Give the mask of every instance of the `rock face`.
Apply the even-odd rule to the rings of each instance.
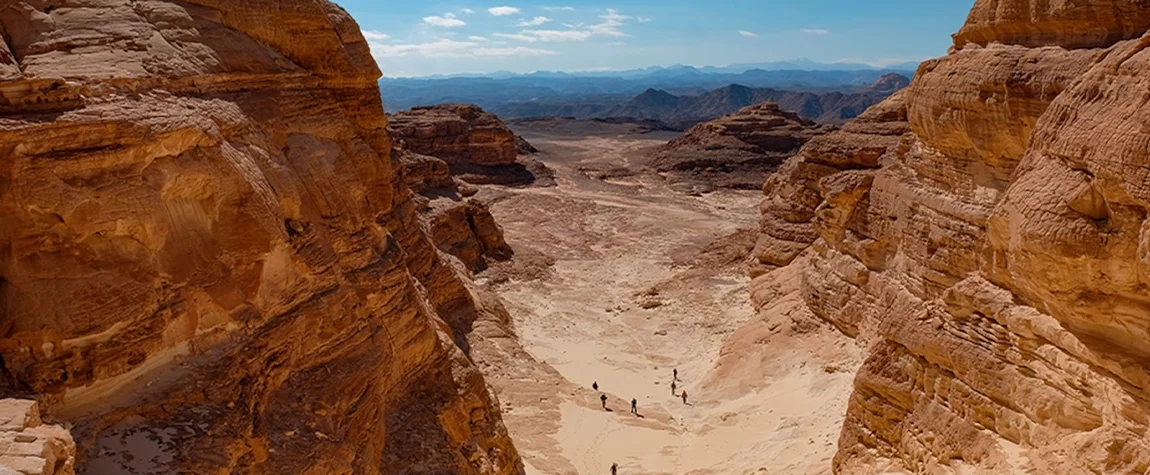
[[[950,55],[923,64],[910,89],[873,108],[841,131],[814,139],[767,182],[753,296],[764,309],[773,296],[767,284],[781,267],[801,266],[803,303],[816,316],[864,346],[869,355],[856,377],[833,468],[840,473],[872,473],[883,464],[917,473],[951,473],[971,468],[984,473],[1144,473],[1150,466],[1150,372],[1148,368],[1150,231],[1147,162],[1150,127],[1145,98],[1150,97],[1149,5],[1140,1],[978,0]]]
[[[421,226],[413,196],[394,162],[376,82],[380,74],[356,25],[346,13],[326,0],[181,1],[80,0],[65,2],[17,1],[0,10],[0,250],[0,388],[39,398],[45,420],[73,423],[79,473],[410,473],[512,474],[523,472],[492,395],[460,345],[479,309],[455,260],[438,251]]]
[[[504,260],[510,259],[513,253],[504,239],[502,228],[498,225],[485,204],[475,198],[465,198],[463,194],[470,194],[466,184],[460,184],[451,177],[446,163],[436,158],[400,150],[393,150],[393,155],[397,157],[404,174],[406,185],[416,194],[413,198],[437,248],[460,259],[472,273],[487,268],[487,259]]]
[[[520,185],[534,183],[536,176],[527,160],[519,161],[519,151],[529,152],[532,148],[519,138],[494,115],[486,112],[477,106],[466,104],[445,104],[441,105],[419,107],[392,115],[390,120],[393,136],[400,148],[414,153],[436,157],[447,163],[452,174],[472,184],[493,184]]]
[[[27,475],[73,475],[75,471],[75,459],[76,447],[71,435],[63,427],[43,425],[37,402],[28,400],[4,399],[0,401],[0,474]]]
[[[803,145],[813,138],[834,129],[827,126],[820,126],[799,117],[796,113],[782,110],[777,104],[767,102],[743,108],[736,113],[708,122],[697,125],[656,151],[650,164],[657,171],[667,173],[670,179],[682,183],[697,183],[705,187],[720,187],[750,189],[760,188],[765,176],[773,171],[788,158],[796,154]]]

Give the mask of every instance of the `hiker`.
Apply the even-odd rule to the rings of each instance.
[[[606,404],[608,397],[604,394],[603,393],[600,397],[601,402],[604,409],[606,409]]]
[[[634,397],[631,402],[631,411],[632,413],[637,415],[637,401]]]
[[[677,390],[677,387],[676,382],[673,381],[671,385],[671,392],[673,396],[677,395],[676,388]]]
[[[597,381],[595,382],[593,382],[592,388],[597,391],[599,388]]]
[[[688,399],[688,395],[686,391],[684,390],[681,395],[682,399],[684,404],[687,404]]]
[[[673,371],[673,380],[677,381],[678,379],[678,371],[676,367]]]
[[[617,475],[617,470],[618,468],[617,463],[613,463],[611,467],[611,474],[613,475]]]

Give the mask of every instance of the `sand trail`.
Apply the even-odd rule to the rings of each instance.
[[[667,137],[634,135],[572,137],[528,134],[528,139],[545,153],[541,159],[556,171],[558,187],[483,191],[517,256],[515,264],[479,275],[479,283],[497,292],[506,303],[526,359],[498,364],[485,369],[503,404],[506,423],[532,474],[602,474],[618,462],[621,474],[827,473],[850,386],[849,372],[831,374],[808,359],[809,349],[799,347],[774,350],[738,337],[768,323],[750,307],[745,271],[741,263],[707,256],[746,253],[754,241],[759,193],[722,191],[699,197],[674,192],[657,178],[638,173],[644,151]],[[690,393],[690,406],[671,394],[672,369],[679,369],[678,390]],[[510,364],[537,367],[530,377],[510,377]],[[602,410],[593,382],[609,397],[610,412]],[[769,364],[723,362],[733,357],[770,360]],[[629,413],[630,398],[636,398],[642,418]],[[723,352],[732,340],[746,348]],[[748,367],[732,375],[728,367]],[[612,170],[613,177],[603,178],[601,170]]]

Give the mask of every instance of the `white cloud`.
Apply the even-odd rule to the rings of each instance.
[[[546,56],[557,55],[558,53],[550,50],[521,47],[499,48],[479,48],[473,51],[473,56],[487,57],[498,56]]]
[[[468,40],[478,42],[487,42],[491,41],[487,38],[482,36],[470,36],[469,35]]]
[[[801,29],[800,32],[807,34],[826,35],[830,33],[830,31],[825,29]]]
[[[470,15],[474,14],[474,10],[473,10],[469,8],[465,8],[461,11],[465,14]]]
[[[648,17],[637,17],[636,20],[640,23],[648,23],[652,21],[652,19]]]
[[[592,36],[592,32],[583,30],[525,30],[520,33],[523,35],[529,35],[534,37],[541,41],[547,42],[582,41],[586,40]]]
[[[385,40],[390,39],[390,36],[381,32],[374,30],[364,30],[360,32],[367,41],[381,41]]]
[[[622,15],[615,9],[607,9],[606,14],[599,16],[604,21],[599,24],[590,26],[590,31],[596,35],[612,37],[623,37],[628,36],[619,29],[621,27],[625,25],[625,21],[631,18],[630,16]]]
[[[519,41],[531,43],[538,41],[538,38],[521,33],[517,34],[495,33],[491,36]]]
[[[523,27],[535,26],[539,26],[552,21],[551,19],[543,16],[538,16],[530,20],[526,20],[518,22],[518,26]]]
[[[496,16],[507,16],[517,14],[520,12],[520,9],[514,7],[506,6],[501,6],[499,7],[493,7],[488,9],[490,14]]]
[[[423,18],[423,22],[433,26],[450,28],[463,26],[467,23],[457,18],[453,13],[447,13],[442,16],[429,16]]]
[[[369,42],[373,55],[378,58],[416,56],[431,57],[483,57],[506,56],[546,56],[559,54],[551,50],[522,47],[494,48],[484,46],[483,42],[473,41],[459,41],[447,39],[440,39],[429,43],[411,44],[387,44],[380,42]]]
[[[741,36],[751,38],[755,38],[759,37],[759,35],[755,33],[749,31],[743,30],[738,31],[738,32]]]
[[[599,16],[603,21],[598,24],[586,26],[582,23],[576,24],[563,24],[568,30],[534,29],[525,29],[517,33],[496,33],[491,36],[530,43],[541,42],[570,42],[585,41],[594,37],[620,38],[629,36],[620,29],[633,17],[620,14],[616,9],[607,9],[606,14]],[[552,21],[544,17],[537,17],[533,20],[520,22],[519,26],[532,26]]]
[[[545,7],[544,10],[549,11],[575,11],[575,8],[568,6],[548,6],[550,7]]]

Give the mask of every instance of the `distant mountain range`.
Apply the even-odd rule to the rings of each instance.
[[[652,88],[626,101],[612,101],[602,97],[599,103],[591,103],[577,99],[569,101],[555,100],[544,102],[513,102],[492,108],[492,112],[507,118],[547,116],[582,119],[616,117],[626,117],[661,121],[673,128],[685,129],[695,124],[733,113],[747,106],[768,102],[778,103],[783,109],[796,112],[803,118],[829,124],[840,124],[859,115],[869,107],[908,85],[911,79],[891,72],[869,86],[850,92],[814,92],[792,91],[768,88],[755,88],[733,84],[700,94],[673,94],[667,91]]]
[[[564,72],[548,71],[538,71],[531,73],[515,73],[507,71],[500,71],[489,73],[465,73],[445,75],[436,75],[398,79],[431,80],[457,78],[481,78],[504,79],[519,77],[537,77],[556,78],[579,77],[622,78],[642,78],[663,75],[704,74],[740,74],[751,70],[776,71],[915,71],[920,63],[916,61],[910,61],[892,64],[882,67],[877,67],[866,64],[846,61],[829,63],[812,61],[808,59],[796,59],[783,61],[734,64],[726,66],[708,66],[698,67],[683,65],[661,66],[624,70],[597,70]]]
[[[917,64],[896,65],[885,69],[877,69],[864,65],[845,63],[828,64],[797,60],[797,61],[696,68],[689,66],[658,67],[625,71],[580,72],[539,72],[528,74],[499,73],[419,78],[384,78],[379,83],[385,107],[389,112],[403,111],[415,106],[448,103],[473,103],[502,116],[519,117],[544,114],[530,114],[531,108],[560,112],[565,116],[595,117],[603,111],[619,107],[649,89],[660,90],[679,97],[700,95],[712,90],[735,84],[757,89],[768,88],[799,93],[806,92],[821,94],[831,92],[850,94],[862,92],[885,75],[895,73],[912,77]]]

